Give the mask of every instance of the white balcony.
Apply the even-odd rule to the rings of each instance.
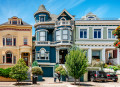
[[[68,26],[66,25],[70,26],[74,24],[74,21],[56,21],[55,27],[56,26]]]

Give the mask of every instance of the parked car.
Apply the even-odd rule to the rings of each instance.
[[[107,74],[103,71],[88,71],[88,81],[93,81],[91,82],[96,81],[107,81]]]
[[[106,72],[107,74],[107,81],[111,81],[111,80],[115,82],[117,82],[118,78],[118,76],[114,73]]]

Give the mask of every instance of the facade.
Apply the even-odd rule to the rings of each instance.
[[[43,76],[48,77],[52,77],[54,73],[54,66],[56,63],[63,64],[65,63],[65,56],[67,53],[68,48],[72,45],[72,40],[73,42],[72,35],[74,27],[74,17],[70,14],[64,9],[59,15],[52,14],[51,15],[49,11],[47,11],[44,5],[41,5],[38,10],[34,15],[35,21],[36,22],[34,26],[35,28],[35,60],[37,60],[37,61],[39,65],[42,69],[44,73]]]
[[[26,23],[21,19],[17,17],[13,17],[11,18],[8,19],[8,22],[5,23],[0,25],[0,61],[1,59],[0,64],[0,68],[7,68],[12,66],[20,59],[18,58],[23,58],[25,60],[26,64],[26,65],[30,66],[32,62],[32,26]]]
[[[112,31],[116,29],[120,24],[120,20],[114,19],[101,19],[97,17],[97,16],[92,13],[88,13],[85,17],[84,15],[81,19],[75,21],[75,29],[76,27],[74,34],[75,32],[75,36],[74,38],[75,44],[79,46],[82,50],[83,49],[87,51],[87,54],[86,54],[88,58],[89,63],[92,63],[92,60],[103,61],[104,63],[115,64],[120,64],[120,58],[119,49],[116,49],[113,45],[114,41],[115,43],[116,38],[113,34],[112,36]]]

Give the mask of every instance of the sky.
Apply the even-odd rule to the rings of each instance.
[[[62,11],[62,10],[66,9],[71,15],[75,15],[75,18],[80,18],[90,12],[94,13],[95,14],[100,18],[120,18],[120,0],[0,0],[0,24],[1,24],[8,21],[8,18],[10,18],[14,16],[16,16],[20,18],[22,18],[22,20],[33,26],[32,34],[34,35],[35,33],[34,25],[35,23],[34,17],[33,15],[38,9],[41,4],[45,5],[46,9],[52,14],[54,14],[59,15]]]

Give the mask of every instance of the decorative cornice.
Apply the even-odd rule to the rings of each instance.
[[[2,28],[4,29],[0,29],[0,31],[6,30],[10,30],[21,31],[31,31],[31,29],[21,29],[9,28]]]

